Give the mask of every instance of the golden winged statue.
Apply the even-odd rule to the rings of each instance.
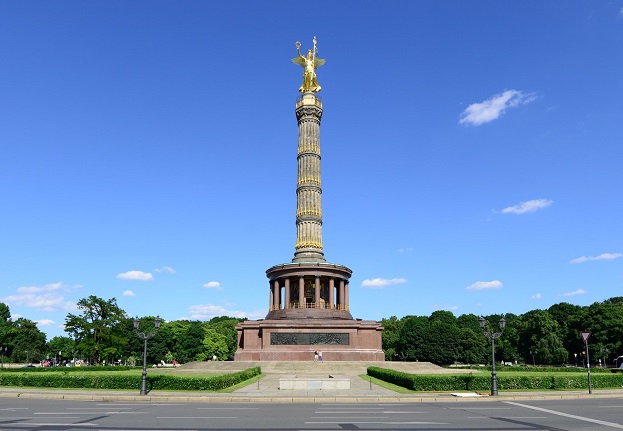
[[[293,63],[297,64],[303,67],[304,70],[303,75],[303,82],[298,91],[302,93],[309,92],[317,92],[321,91],[321,87],[317,81],[315,69],[325,64],[325,60],[317,57],[318,50],[316,44],[316,36],[313,39],[313,49],[308,50],[307,56],[303,56],[300,51],[301,44],[297,41],[295,45],[298,53],[298,57],[292,59]]]

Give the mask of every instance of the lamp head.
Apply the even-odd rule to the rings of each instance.
[[[133,319],[133,323],[134,329],[138,329],[139,327],[140,321],[137,316]]]
[[[154,325],[156,329],[159,329],[161,324],[162,320],[158,315],[154,320]]]
[[[499,326],[501,330],[504,330],[505,328],[506,322],[504,318],[502,317],[499,322]]]
[[[484,317],[482,316],[480,316],[479,320],[480,324],[480,328],[483,329],[485,328],[486,321]]]

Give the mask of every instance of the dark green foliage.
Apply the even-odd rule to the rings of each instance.
[[[80,366],[76,367],[39,367],[17,368],[8,368],[8,367],[0,369],[0,373],[65,373],[104,372],[102,371],[111,372],[121,372],[134,370],[138,369],[136,367],[116,366]]]
[[[491,389],[491,376],[485,373],[473,374],[425,375],[416,375],[375,367],[368,367],[368,375],[393,384],[417,391],[472,391],[485,392]],[[517,373],[506,375],[497,374],[498,390],[554,390],[587,389],[588,385],[587,375],[578,373],[561,375],[543,372],[545,373],[528,373],[524,375]],[[618,388],[623,386],[623,374],[602,373],[592,376],[592,388]]]
[[[141,382],[141,374],[113,373],[73,373],[68,371],[43,373],[39,372],[21,372],[7,373],[0,373],[0,386],[38,387],[49,388],[78,388],[101,389],[112,389],[127,390],[140,388]],[[147,374],[147,386],[149,390],[170,390],[215,391],[227,388],[261,374],[261,370],[258,366],[240,372],[223,375],[204,377],[188,377],[160,374]],[[102,367],[98,367],[94,370],[101,371]]]
[[[120,337],[120,333],[116,330],[119,323],[126,318],[126,313],[116,304],[116,298],[106,300],[92,295],[77,301],[77,307],[81,314],[75,315],[70,313],[66,316],[65,331],[77,340],[79,349],[85,354],[92,358],[92,362],[97,365],[102,358],[110,354],[115,355],[120,354],[119,347],[126,343],[127,339]]]
[[[506,327],[501,337],[495,341],[495,360],[516,364],[555,365],[571,364],[582,366],[586,358],[581,354],[585,349],[579,333],[585,330],[593,332],[589,341],[591,363],[596,369],[600,359],[603,366],[611,366],[614,359],[623,353],[623,297],[615,297],[589,306],[579,306],[563,303],[553,305],[547,310],[533,310],[521,315],[505,314]],[[383,333],[383,348],[386,354],[386,360],[427,361],[442,365],[455,362],[467,364],[491,364],[491,343],[483,334],[479,326],[479,317],[472,314],[462,315],[456,318],[448,311],[435,311],[429,316],[406,316],[401,319],[394,317],[382,321],[386,329]],[[495,328],[501,315],[483,316]]]

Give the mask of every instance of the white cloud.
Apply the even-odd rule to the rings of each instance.
[[[536,294],[530,297],[530,299],[541,299],[542,297],[543,296],[539,293]]]
[[[408,252],[412,252],[413,250],[413,248],[412,247],[409,247],[405,248],[400,248],[396,251],[400,253]]]
[[[585,294],[587,292],[583,289],[577,289],[577,290],[560,294],[560,296],[566,296],[564,297],[579,295]]]
[[[202,286],[205,288],[211,289],[222,290],[222,287],[220,283],[216,281],[210,281],[208,282],[203,284]]]
[[[367,279],[363,280],[361,287],[378,288],[384,288],[391,285],[398,284],[402,284],[407,282],[407,279],[403,278],[384,279],[380,278],[376,278],[372,279]]]
[[[530,103],[536,99],[536,95],[532,93],[527,94],[517,90],[507,90],[502,93],[494,96],[482,102],[470,104],[460,115],[459,124],[475,125],[476,126],[490,122],[499,118],[505,111],[508,108]]]
[[[435,310],[444,310],[453,311],[458,309],[460,307],[456,306],[446,306],[434,305],[433,308]]]
[[[126,290],[121,294],[124,296],[133,297],[137,295],[131,290]]]
[[[266,314],[266,310],[261,310],[253,312],[247,312],[227,309],[221,306],[209,304],[201,304],[197,305],[189,306],[189,320],[209,320],[215,317],[222,316],[228,316],[232,317],[253,319],[264,318]]]
[[[577,258],[571,260],[570,263],[575,264],[583,263],[584,262],[589,261],[608,260],[612,260],[623,257],[623,253],[604,253],[597,256],[584,256]]]
[[[495,280],[491,281],[479,281],[470,285],[465,288],[467,290],[489,290],[502,288],[503,286],[502,282],[498,280]]]
[[[150,281],[154,279],[151,273],[136,270],[132,270],[124,273],[117,274],[116,278],[122,279],[129,280]]]
[[[534,200],[526,201],[513,206],[507,207],[501,210],[501,214],[521,214],[533,212],[547,207],[551,205],[554,201],[547,199],[536,199]]]
[[[22,306],[34,308],[43,311],[50,312],[75,309],[75,303],[67,301],[66,302],[61,292],[69,292],[81,288],[81,285],[66,285],[61,282],[39,286],[23,286],[17,288],[18,294],[0,297],[0,302],[3,302],[10,306]]]
[[[42,319],[40,320],[35,320],[35,323],[39,326],[47,326],[54,325],[55,323],[55,321],[48,319]]]
[[[160,268],[154,269],[154,272],[161,273],[169,273],[173,274],[177,271],[173,268],[169,266],[163,266]]]

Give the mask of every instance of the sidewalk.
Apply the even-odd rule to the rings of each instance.
[[[479,396],[459,397],[448,393],[428,392],[400,394],[372,383],[368,380],[357,376],[351,376],[351,389],[330,391],[320,390],[280,390],[278,386],[281,375],[269,374],[257,382],[239,389],[232,393],[195,392],[179,391],[153,391],[145,396],[140,396],[139,391],[115,390],[83,390],[0,387],[0,397],[11,397],[45,399],[57,399],[102,401],[187,402],[273,402],[286,403],[291,402],[382,403],[434,402],[497,401],[539,399],[602,398],[623,398],[623,390],[616,389],[600,390],[593,390],[593,394],[589,395],[587,390],[577,391],[500,392],[496,398],[486,395]]]

